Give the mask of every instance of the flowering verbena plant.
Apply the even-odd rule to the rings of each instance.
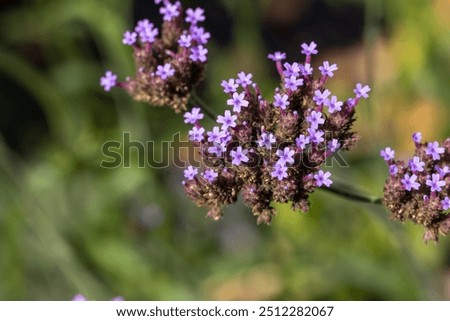
[[[109,71],[100,79],[100,83],[107,92],[114,86],[122,87],[136,100],[146,102],[154,106],[169,106],[177,112],[186,110],[192,89],[203,79],[208,51],[205,47],[211,35],[199,24],[205,20],[203,8],[188,9],[184,12],[180,2],[173,3],[168,0],[155,0],[155,4],[162,4],[160,11],[164,21],[160,30],[147,19],[138,21],[134,30],[125,32],[122,40],[123,44],[133,47],[137,71],[134,78],[129,77],[123,82],[117,82],[117,75]],[[183,29],[185,21],[187,28]]]
[[[224,80],[222,84],[223,90],[229,97],[226,104],[231,108],[217,118],[217,125],[211,131],[207,131],[199,124],[203,116],[200,108],[196,107],[184,115],[186,123],[195,125],[189,133],[189,138],[199,150],[205,167],[201,172],[190,165],[184,172],[186,179],[183,183],[187,194],[197,205],[209,208],[208,216],[218,220],[222,215],[221,207],[236,202],[240,192],[245,203],[251,208],[259,223],[270,223],[276,212],[270,203],[275,202],[286,203],[291,201],[293,210],[309,211],[308,195],[321,186],[330,187],[332,183],[331,174],[320,169],[328,157],[339,150],[349,150],[358,139],[358,135],[352,131],[352,125],[355,120],[355,108],[361,98],[368,98],[369,87],[357,84],[354,97],[342,102],[325,87],[326,80],[334,76],[337,66],[326,61],[319,68],[321,77],[314,79],[311,57],[318,53],[316,43],[301,44],[302,53],[306,55],[304,63],[295,62],[291,63],[285,62],[286,54],[278,52],[267,56],[274,61],[281,79],[280,85],[268,99],[264,98],[258,86],[252,79],[252,73],[239,72],[237,79]]]
[[[379,153],[388,164],[390,173],[384,188],[384,202],[393,215],[394,219],[401,221],[410,220],[417,224],[423,225],[426,229],[424,236],[425,241],[438,241],[439,234],[446,235],[450,233],[450,189],[450,138],[446,139],[441,145],[437,142],[428,142],[422,143],[422,137],[421,132],[413,133],[413,139],[416,147],[414,157],[407,162],[395,160],[395,151],[388,147]]]

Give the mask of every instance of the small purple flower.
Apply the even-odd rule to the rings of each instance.
[[[391,176],[395,176],[398,172],[398,167],[395,165],[393,164],[389,166],[389,171]]]
[[[410,176],[409,174],[405,174],[403,179],[401,181],[405,190],[409,191],[413,190],[411,189],[418,190],[420,187],[420,185],[417,181],[416,183],[417,177],[414,173]]]
[[[449,197],[445,197],[444,201],[443,199],[441,203],[442,204],[443,210],[449,210],[450,208],[450,199]]]
[[[318,129],[319,125],[324,124],[325,122],[325,121],[322,117],[322,113],[317,111],[312,111],[309,116],[306,117],[306,121],[310,123],[312,129]]]
[[[187,34],[182,34],[179,39],[178,42],[179,46],[184,48],[188,48],[190,47],[192,42],[192,38],[191,35]]]
[[[336,152],[341,146],[341,145],[337,139],[331,139],[333,140],[329,142],[327,146],[330,151],[332,152]]]
[[[394,159],[395,157],[395,151],[390,148],[391,147],[386,147],[385,149],[380,151],[380,155],[385,161],[389,161]]]
[[[308,63],[303,64],[305,65],[300,65],[301,71],[301,72],[304,77],[309,76],[313,74],[313,70],[312,66]]]
[[[156,39],[159,33],[158,29],[153,27],[153,24],[151,24],[149,25],[139,32],[140,39],[142,43],[153,43]]]
[[[223,153],[226,149],[223,143],[214,142],[213,146],[208,148],[208,152],[212,154],[214,154],[218,157],[221,157]]]
[[[419,157],[415,156],[414,158],[409,161],[409,166],[412,172],[420,172],[424,171],[424,169],[425,163],[421,161]]]
[[[301,46],[302,50],[301,49],[301,53],[307,55],[305,56],[309,56],[314,55],[318,53],[317,46],[318,45],[314,42],[312,42],[308,45],[307,43],[303,43]]]
[[[418,144],[420,143],[422,139],[422,135],[421,132],[415,132],[414,134],[413,132],[412,138],[415,143]]]
[[[274,135],[271,133],[266,132],[262,133],[260,138],[258,142],[258,145],[263,148],[267,149],[271,149],[272,145],[272,144],[276,143],[276,139]]]
[[[226,137],[224,136],[226,135],[224,131],[220,131],[219,127],[218,126],[214,126],[212,131],[208,131],[207,134],[209,143],[210,142],[216,142],[221,143],[221,140]]]
[[[167,63],[163,65],[165,66],[158,65],[157,68],[156,75],[160,76],[161,78],[161,79],[165,80],[175,74],[175,69],[173,69],[170,63]]]
[[[100,79],[100,84],[104,89],[105,91],[109,92],[112,87],[116,86],[117,82],[117,75],[114,74],[110,71],[106,71],[105,75]]]
[[[285,147],[284,150],[278,150],[276,153],[276,154],[279,158],[277,162],[284,165],[287,163],[288,164],[293,164],[295,161],[293,157],[295,153],[295,151],[290,149],[289,147]]]
[[[328,61],[324,61],[323,64],[323,66],[320,66],[319,69],[321,72],[322,76],[331,77],[335,76],[334,75],[334,71],[338,70],[338,68],[336,64],[334,64],[330,66]]]
[[[198,173],[198,169],[193,167],[194,166],[188,166],[188,168],[184,170],[184,177],[188,180],[193,180],[194,178]]]
[[[326,187],[330,187],[332,184],[333,183],[331,179],[328,178],[332,175],[331,174],[330,172],[324,172],[321,170],[316,174],[314,176],[315,181],[316,179],[316,186],[319,187],[323,186],[324,184]]]
[[[274,97],[274,106],[277,107],[282,108],[280,109],[285,110],[290,103],[288,100],[289,99],[288,95],[285,94],[281,95],[280,93],[276,93]]]
[[[165,6],[160,8],[160,12],[163,16],[163,20],[166,21],[170,21],[174,18],[179,16],[180,12],[177,4],[171,4],[169,1],[165,2]]]
[[[236,126],[236,122],[237,117],[236,115],[232,115],[230,111],[228,110],[226,110],[224,114],[224,116],[219,115],[217,119],[217,123],[222,124],[222,130],[224,130],[228,129],[228,127],[234,128]]]
[[[290,77],[292,76],[299,77],[301,69],[300,65],[296,62],[290,64],[286,62],[283,66],[284,66],[284,72],[283,72],[285,77]]]
[[[205,21],[204,10],[204,9],[197,7],[195,10],[191,8],[188,8],[186,11],[186,16],[185,21],[192,24],[193,25],[197,24],[199,22]]]
[[[245,93],[238,94],[237,92],[233,93],[232,99],[228,99],[227,101],[227,105],[232,106],[233,106],[233,111],[238,113],[241,111],[241,107],[248,107],[249,103],[248,101],[244,99],[245,95]]]
[[[204,139],[204,135],[205,129],[202,127],[194,127],[188,132],[189,136],[189,140],[193,142],[200,142]]]
[[[199,107],[195,107],[193,108],[192,108],[191,112],[186,112],[184,115],[185,120],[183,121],[187,124],[194,124],[198,122],[200,120],[204,118],[204,114],[202,113],[201,112],[201,108]]]
[[[148,28],[153,28],[154,25],[148,19],[145,19],[138,21],[134,30],[135,32],[139,34],[143,31]]]
[[[446,182],[440,180],[440,175],[438,174],[432,174],[432,179],[427,179],[426,184],[426,185],[430,186],[431,190],[431,192],[441,192],[442,188],[442,187],[446,186]]]
[[[328,97],[331,93],[328,89],[325,89],[322,93],[320,90],[316,90],[314,94],[313,100],[315,101],[318,106],[323,105],[326,101]]]
[[[201,45],[198,46],[190,48],[190,51],[191,53],[189,57],[193,62],[199,61],[202,62],[206,62],[207,60],[208,49],[204,47]]]
[[[324,132],[320,130],[318,131],[312,128],[309,128],[308,131],[309,135],[308,138],[310,142],[311,143],[315,145],[316,145],[324,141],[323,135],[324,137]]]
[[[217,173],[213,170],[212,169],[208,169],[203,173],[203,177],[209,182],[211,183],[218,177],[218,173]]]
[[[235,93],[239,85],[240,84],[235,83],[235,79],[231,78],[228,81],[224,80],[222,81],[221,85],[224,89],[224,92],[227,93]]]
[[[293,91],[294,91],[298,89],[298,87],[302,86],[304,82],[302,78],[298,79],[294,76],[293,75],[289,77],[286,77],[285,80],[285,84],[284,82],[285,88],[292,90]]]
[[[274,61],[282,61],[282,60],[286,59],[286,54],[282,52],[278,52],[278,51],[276,52],[268,55],[268,59],[270,59]]]
[[[238,166],[242,163],[245,163],[249,161],[248,155],[247,157],[248,152],[245,148],[244,151],[241,146],[238,146],[236,150],[231,151],[230,156],[231,154],[232,160],[232,164]]]
[[[450,173],[450,167],[448,166],[443,166],[441,169],[441,167],[436,165],[435,167],[436,171],[440,174],[441,178],[443,178],[448,174]]]
[[[253,84],[252,80],[251,80],[253,76],[251,73],[247,74],[244,73],[246,72],[242,72],[238,73],[238,78],[236,82],[244,88]]]
[[[440,154],[443,154],[445,150],[444,148],[440,147],[438,142],[436,141],[434,142],[429,142],[426,149],[426,154],[430,156],[432,156],[433,160],[438,160],[441,158]]]
[[[122,43],[126,45],[130,45],[130,46],[134,44],[137,40],[137,33],[135,32],[126,31],[123,36],[123,38]]]
[[[369,86],[367,85],[366,85],[363,87],[361,83],[358,83],[356,86],[356,87],[353,92],[354,92],[357,98],[366,98],[366,100],[369,96],[368,94],[371,90]]]
[[[332,96],[331,99],[326,99],[325,103],[324,104],[329,107],[328,108],[329,113],[331,113],[331,114],[337,111],[341,111],[342,109],[343,102],[339,101],[338,101],[336,96]]]
[[[296,141],[296,146],[301,149],[305,149],[306,145],[310,143],[309,139],[310,138],[302,134],[300,136],[296,138],[295,143]]]
[[[271,176],[272,178],[276,178],[280,181],[284,180],[283,179],[288,177],[288,173],[287,172],[288,168],[283,164],[279,163],[276,163],[274,168],[272,172],[271,171]]]
[[[72,301],[87,301],[86,297],[80,294],[76,294],[72,299]]]
[[[198,27],[194,25],[192,27],[191,25],[190,31],[192,38],[195,41],[199,44],[207,44],[209,39],[211,36],[209,32],[205,32],[205,29],[202,27]]]

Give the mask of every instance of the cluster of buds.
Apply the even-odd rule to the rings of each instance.
[[[311,62],[312,55],[318,54],[316,43],[302,44],[302,53],[306,55],[304,63],[295,62],[291,63],[283,62],[286,58],[285,53],[277,52],[267,56],[274,61],[282,82],[269,100],[264,98],[257,84],[252,81],[252,74],[240,72],[237,79],[223,80],[222,85],[224,91],[229,97],[226,104],[231,108],[217,118],[217,125],[207,132],[199,123],[203,116],[200,108],[194,108],[185,114],[185,122],[194,125],[189,132],[189,138],[200,152],[203,165],[202,172],[190,165],[184,172],[186,179],[183,183],[187,194],[198,206],[209,208],[208,216],[218,220],[222,215],[222,206],[236,202],[240,193],[244,202],[251,208],[259,223],[269,224],[276,213],[275,209],[271,206],[272,202],[286,203],[291,202],[293,209],[307,212],[309,207],[308,195],[320,187],[330,187],[332,183],[331,174],[320,169],[327,159],[340,149],[349,150],[359,138],[352,130],[352,125],[355,120],[355,108],[361,98],[368,98],[369,87],[357,84],[354,97],[342,102],[328,90],[323,87],[328,79],[334,76],[337,66],[326,61],[318,68],[321,75],[318,79],[314,78]]]
[[[437,141],[422,143],[422,136],[420,132],[412,134],[416,149],[414,157],[407,162],[395,160],[395,151],[388,147],[380,152],[380,156],[388,163],[390,173],[384,188],[384,203],[392,213],[395,220],[403,221],[410,220],[417,224],[423,225],[426,229],[424,236],[425,241],[438,241],[439,234],[446,235],[450,234],[450,138],[446,139],[441,146]]]
[[[146,102],[153,106],[169,106],[177,112],[186,110],[192,90],[203,78],[206,64],[208,51],[205,47],[211,34],[198,24],[205,20],[204,10],[200,8],[193,9],[189,8],[184,12],[180,2],[172,3],[168,0],[155,0],[156,5],[162,3],[160,10],[163,20],[161,31],[147,19],[139,21],[133,31],[125,31],[122,43],[133,48],[137,71],[134,78],[129,77],[123,82],[117,82],[117,75],[109,71],[100,79],[100,83],[107,92],[115,85],[124,89],[136,100]],[[185,21],[189,28],[184,29]]]

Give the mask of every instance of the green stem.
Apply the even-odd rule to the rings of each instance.
[[[198,96],[195,90],[193,90],[191,94],[194,102],[195,102],[201,106],[199,106],[210,119],[215,121],[217,117],[216,113],[210,109],[209,108],[205,102]]]
[[[354,193],[347,190],[342,189],[338,187],[330,187],[328,188],[321,188],[324,190],[350,200],[364,203],[382,205],[382,199],[380,198],[371,197],[359,194],[360,193]]]

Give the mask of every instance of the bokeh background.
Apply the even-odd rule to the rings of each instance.
[[[136,161],[130,168],[100,169],[102,143],[120,138],[123,132],[130,132],[133,140],[169,141],[175,132],[187,133],[189,127],[171,111],[134,102],[119,88],[104,94],[98,83],[105,69],[112,69],[122,78],[133,73],[131,48],[121,45],[122,33],[143,17],[161,22],[152,0],[0,0],[0,300],[67,300],[79,292],[94,300],[106,300],[121,294],[128,300],[412,300],[450,299],[450,241],[443,238],[439,246],[422,243],[422,227],[390,221],[388,212],[380,206],[355,203],[321,191],[313,194],[311,211],[306,214],[292,212],[288,206],[277,206],[279,213],[271,226],[257,226],[251,212],[240,204],[226,208],[223,221],[215,222],[205,218],[206,211],[195,207],[185,197],[181,187],[182,169],[172,167],[164,169],[138,168]],[[387,169],[378,152],[387,145],[393,147],[400,158],[406,158],[414,152],[410,137],[413,131],[422,131],[426,140],[442,140],[450,135],[450,24],[448,0],[245,0],[183,1],[186,6],[202,5],[207,9],[207,27],[212,34],[207,78],[198,91],[210,107],[220,114],[227,105],[219,84],[242,70],[251,72],[266,94],[271,94],[277,83],[275,68],[266,58],[268,53],[278,50],[287,51],[289,60],[301,60],[299,43],[315,40],[319,45],[320,55],[313,58],[316,65],[327,59],[339,65],[339,70],[328,87],[342,98],[352,95],[355,82],[369,83],[372,88],[371,98],[358,106],[358,129],[362,137],[358,146],[345,156],[350,168],[331,168],[335,177],[367,194],[380,197]],[[157,147],[155,158],[164,157]]]

